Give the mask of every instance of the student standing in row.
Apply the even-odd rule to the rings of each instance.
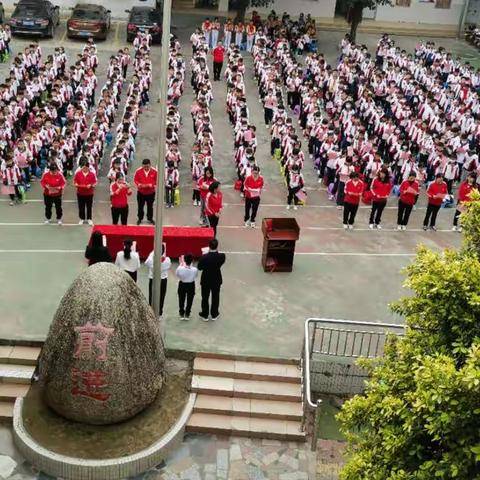
[[[443,175],[439,173],[435,176],[435,180],[431,183],[427,189],[428,204],[423,224],[423,230],[427,230],[429,226],[431,230],[436,231],[436,221],[438,212],[440,209],[443,201],[448,193],[448,188],[446,183],[443,179]]]
[[[186,254],[180,260],[180,264],[176,271],[176,275],[179,280],[178,288],[179,308],[179,315],[181,320],[189,320],[192,306],[195,295],[195,283],[198,273],[198,269],[192,265],[193,259],[193,254]]]
[[[214,238],[217,234],[217,228],[222,208],[223,208],[223,195],[220,189],[220,183],[217,181],[211,184],[209,188],[209,192],[207,195],[205,205],[205,212],[208,219],[208,223],[210,227],[214,229]]]
[[[126,272],[136,283],[137,281],[137,273],[139,268],[141,264],[139,255],[136,251],[132,251],[133,242],[129,239],[124,241],[124,246],[123,250],[118,252],[115,261],[115,265]]]
[[[45,218],[46,216],[45,224],[50,223],[52,215],[52,207],[55,206],[56,216],[58,225],[62,225],[63,210],[62,207],[62,199],[63,193],[66,183],[64,176],[59,170],[57,164],[53,163],[49,165],[49,169],[43,174],[41,181],[41,185],[43,189],[45,209]]]
[[[260,202],[261,193],[264,186],[264,180],[260,173],[260,168],[254,165],[251,175],[247,176],[244,183],[245,207],[245,215],[244,217],[245,227],[255,228],[255,222]]]
[[[409,221],[410,215],[419,195],[420,189],[419,183],[416,179],[416,173],[412,170],[409,174],[407,179],[403,181],[400,187],[400,195],[398,203],[397,230],[406,230]]]
[[[120,172],[116,172],[115,181],[111,185],[110,189],[111,197],[111,204],[112,224],[117,225],[120,218],[122,225],[127,225],[129,209],[128,202],[128,197],[133,194],[129,185],[125,181],[124,175]]]
[[[383,167],[377,174],[371,185],[371,191],[373,196],[372,201],[372,206],[369,223],[369,228],[372,229],[374,228],[381,229],[381,218],[392,188],[390,181],[390,177],[388,169]]]
[[[345,189],[343,217],[343,223],[344,229],[353,229],[356,215],[359,207],[360,199],[364,190],[364,182],[361,181],[357,172],[352,172],[350,175],[350,179],[346,182]]]
[[[165,243],[162,246],[161,268],[161,272],[160,305],[160,316],[164,315],[163,314],[163,309],[166,293],[167,291],[168,273],[171,267],[171,259],[165,255]],[[154,258],[154,251],[152,251],[145,262],[145,264],[149,269],[149,304],[153,305],[152,300],[153,302],[153,280]]]
[[[87,223],[89,225],[93,225],[92,216],[92,210],[94,194],[97,183],[97,177],[93,170],[91,170],[88,164],[88,160],[86,158],[81,161],[79,170],[75,173],[74,180],[74,185],[77,190],[77,198],[79,214],[79,225]]]

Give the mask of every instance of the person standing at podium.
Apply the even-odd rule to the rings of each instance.
[[[143,220],[145,204],[147,205],[147,219],[150,224],[154,225],[155,223],[153,217],[153,207],[155,198],[157,179],[157,170],[151,166],[151,163],[149,159],[144,159],[141,167],[137,169],[134,175],[134,182],[137,188],[137,201],[138,205],[137,220],[137,225],[140,225]]]

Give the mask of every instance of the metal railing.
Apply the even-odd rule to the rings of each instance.
[[[313,400],[311,380],[313,355],[327,358],[348,358],[354,359],[361,358],[375,358],[382,356],[388,332],[398,335],[404,335],[405,325],[396,324],[368,322],[323,318],[310,318],[305,321],[303,350],[301,359],[302,379],[302,398],[304,410],[302,427],[305,429],[306,412],[310,409],[314,414],[314,421],[311,448],[315,451],[317,442],[318,421],[319,417],[318,412],[322,399]]]

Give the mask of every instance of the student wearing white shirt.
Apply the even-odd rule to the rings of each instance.
[[[167,290],[167,286],[168,272],[171,267],[171,262],[170,258],[165,255],[165,245],[162,245],[161,272],[161,278],[160,301],[160,316],[164,315],[163,314],[163,310],[164,302]],[[152,251],[146,260],[145,264],[149,269],[149,304],[152,305],[153,274],[154,262],[154,252]]]
[[[178,288],[179,308],[179,315],[181,320],[189,320],[192,306],[195,295],[195,283],[198,273],[198,269],[192,265],[193,259],[193,254],[186,254],[180,260],[180,264],[176,271],[176,275],[179,280]]]
[[[140,258],[138,253],[132,249],[133,244],[132,240],[128,239],[124,241],[124,246],[123,250],[118,252],[115,261],[115,265],[130,275],[132,279],[136,282],[137,280],[137,273],[140,266]]]

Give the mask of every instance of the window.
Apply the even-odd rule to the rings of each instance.
[[[436,4],[435,6],[436,8],[449,9],[451,6],[451,0],[436,0]]]
[[[411,5],[411,0],[396,0],[396,6],[405,7],[410,7]]]

